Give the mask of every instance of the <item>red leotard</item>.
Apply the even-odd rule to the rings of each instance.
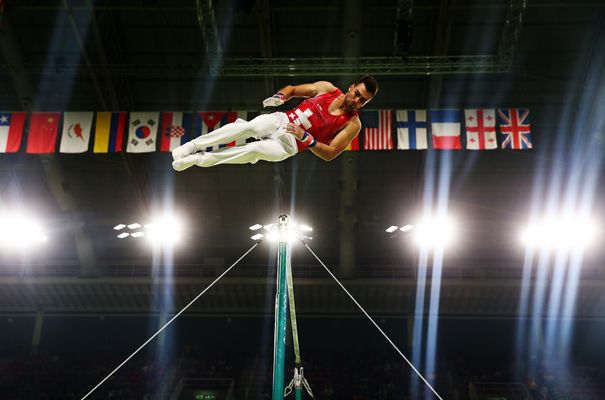
[[[300,126],[311,134],[317,141],[328,145],[336,135],[346,124],[349,120],[358,115],[357,111],[351,111],[344,114],[335,116],[329,113],[329,106],[336,98],[342,94],[341,90],[337,89],[331,92],[322,94],[306,99],[295,108],[286,112],[290,122]],[[297,141],[299,153],[308,147],[304,143]]]

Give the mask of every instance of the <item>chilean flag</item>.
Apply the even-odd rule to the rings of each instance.
[[[0,153],[13,153],[18,151],[20,147],[26,115],[25,112],[9,112],[5,113],[0,113]]]
[[[175,148],[185,143],[190,139],[192,133],[193,113],[173,112],[163,112],[161,119],[161,128],[160,151],[163,152],[170,152]]]
[[[460,110],[444,109],[440,110],[431,110],[432,142],[434,149],[461,149],[461,139],[460,135],[461,129],[461,114]]]

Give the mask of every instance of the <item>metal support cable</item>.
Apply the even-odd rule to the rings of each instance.
[[[296,316],[295,302],[293,284],[292,269],[290,259],[289,257],[286,264],[286,273],[288,296],[289,307],[294,350],[295,356],[295,363],[297,367],[301,364],[300,350],[298,336]]]
[[[379,326],[374,320],[357,301],[322,261],[305,242],[303,242],[305,246],[310,252],[324,268],[355,304],[379,331],[396,351],[412,369],[428,387],[434,394],[439,400],[443,400],[442,398],[431,385],[424,377],[393,342],[388,336]]]
[[[104,378],[81,399],[82,400],[86,399],[88,397],[99,387],[134,356],[148,344],[152,340],[158,335],[205,293],[216,283],[222,278],[259,244],[261,242],[257,242],[228,268],[192,300],[185,306],[173,317],[167,322],[138,348]]]

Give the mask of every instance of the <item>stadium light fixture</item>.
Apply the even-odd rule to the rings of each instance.
[[[250,237],[253,240],[258,241],[265,238],[272,242],[277,242],[279,239],[279,228],[278,224],[272,223],[267,225],[255,224],[249,227],[249,229],[256,232],[262,228],[265,233],[257,233]],[[289,243],[295,242],[299,239],[304,240],[311,240],[312,237],[305,235],[313,231],[312,227],[304,223],[298,224],[291,221],[288,224],[287,239]]]
[[[173,244],[179,242],[183,235],[183,225],[180,218],[172,215],[162,215],[150,222],[142,224],[137,222],[127,224],[121,223],[114,226],[113,230],[120,232],[115,236],[119,239],[124,239],[128,238],[137,239],[145,236],[153,245],[168,244]]]
[[[424,247],[446,247],[452,243],[456,232],[454,223],[451,219],[444,217],[439,218],[428,218],[421,221],[414,228],[414,239],[417,244]]]
[[[15,248],[20,249],[24,249],[47,241],[47,237],[42,228],[35,218],[20,212],[12,212],[0,215],[0,247],[11,249]]]
[[[399,229],[397,226],[393,225],[392,225],[388,227],[385,231],[388,233],[392,233]]]
[[[591,221],[581,218],[563,217],[558,219],[554,218],[544,220],[527,226],[523,231],[521,235],[522,242],[529,247],[537,247],[545,249],[554,248],[560,248],[578,250],[582,250],[590,246],[593,242],[597,234],[597,230],[595,226]]]
[[[172,215],[165,215],[159,217],[146,226],[147,236],[153,244],[173,244],[178,242],[181,240],[183,232],[183,225],[180,218]]]

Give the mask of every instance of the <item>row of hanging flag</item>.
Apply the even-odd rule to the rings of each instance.
[[[126,153],[168,152],[187,141],[210,132],[239,118],[250,120],[260,112],[230,111],[223,112],[31,112],[26,131],[27,112],[0,112],[0,153],[15,153],[21,149],[23,139],[27,130],[26,152],[32,154],[55,153],[59,136],[59,153],[83,153],[89,151],[91,141],[93,153],[110,153],[123,151],[124,140],[126,136]],[[363,127],[362,134],[356,137],[346,150],[420,150],[429,148],[429,134],[432,149],[462,149],[464,131],[467,150],[489,150],[498,148],[519,150],[532,148],[529,109],[509,109],[421,110],[363,110],[360,114]],[[237,143],[231,142],[217,147],[232,146]]]

